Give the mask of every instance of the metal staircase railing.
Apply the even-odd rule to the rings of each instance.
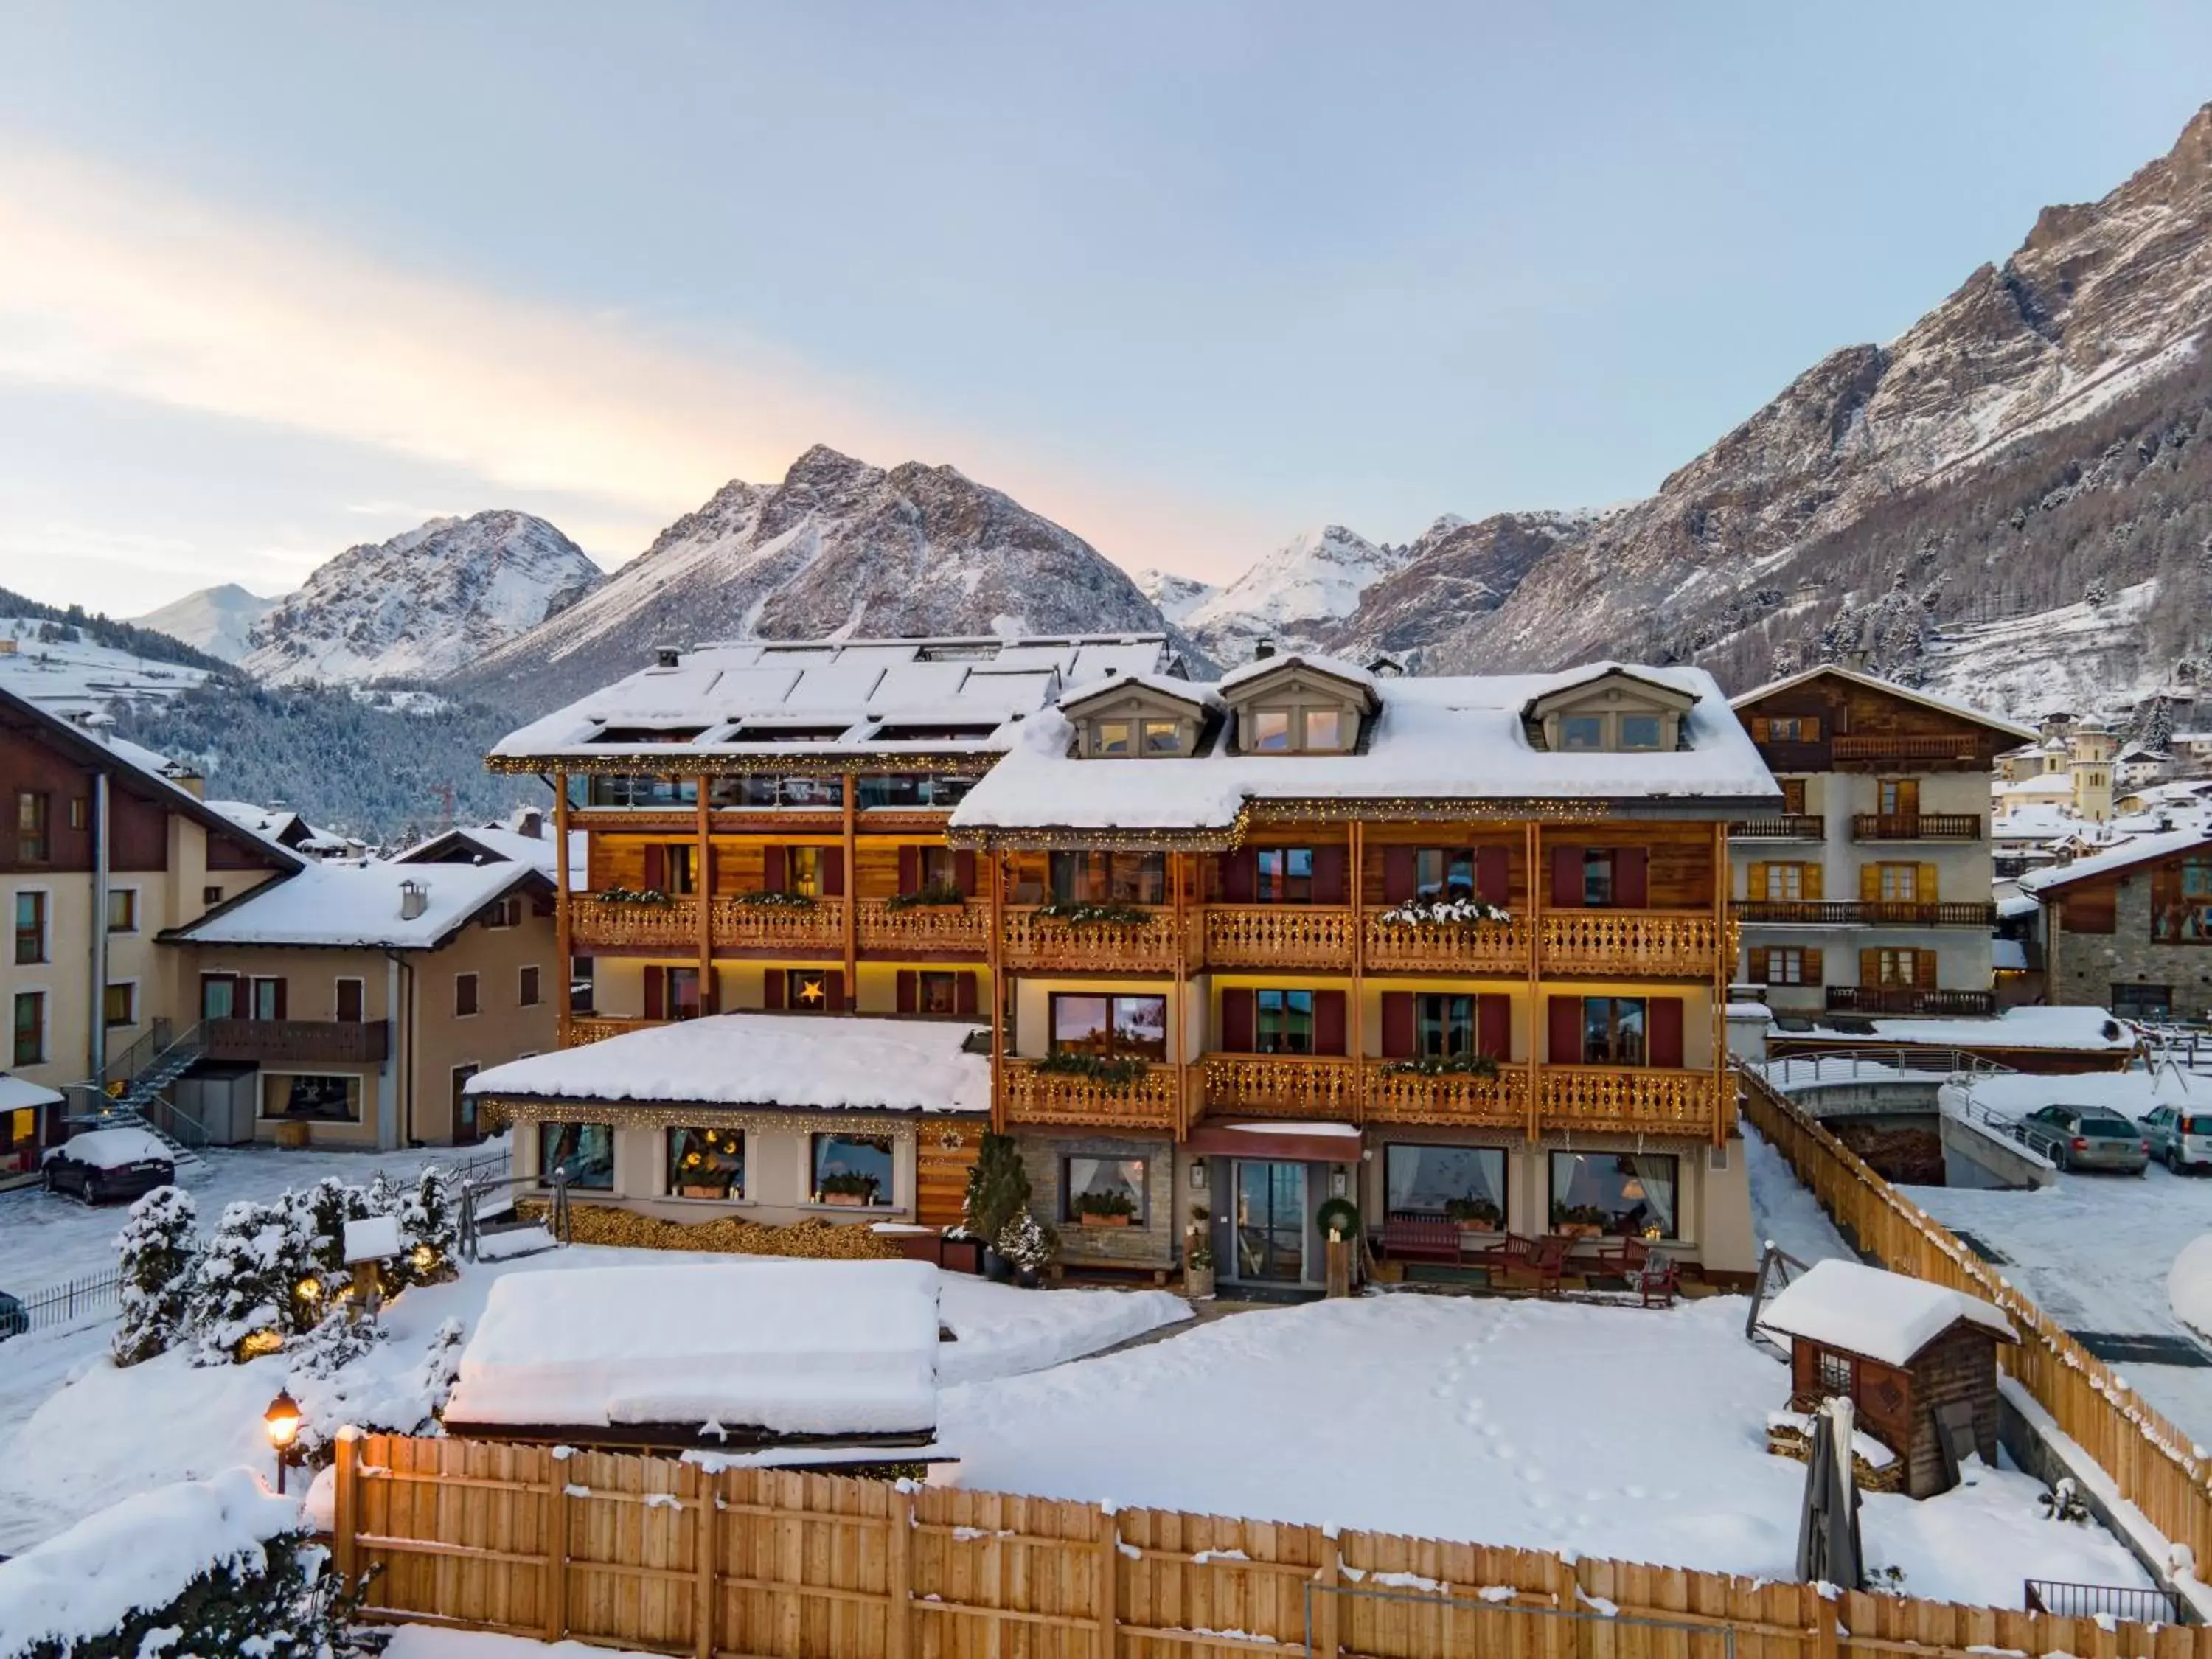
[[[167,1148],[175,1164],[201,1163],[193,1146],[208,1144],[206,1127],[163,1097],[167,1090],[205,1053],[202,1029],[198,1024],[176,1036],[168,1020],[156,1020],[148,1033],[108,1061],[99,1079],[71,1087],[79,1098],[79,1109],[68,1115],[65,1121],[82,1128],[137,1127],[150,1133]]]

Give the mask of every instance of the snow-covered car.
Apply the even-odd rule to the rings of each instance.
[[[0,1291],[0,1340],[27,1333],[29,1328],[28,1312],[18,1297]]]
[[[41,1165],[47,1190],[72,1194],[88,1205],[131,1199],[174,1182],[174,1170],[168,1147],[155,1136],[144,1129],[118,1127],[88,1131],[46,1152]]]
[[[2149,1162],[2149,1142],[2135,1121],[2106,1109],[2060,1104],[2044,1107],[2018,1121],[2015,1137],[2047,1158],[2061,1170],[2105,1170],[2142,1176]]]
[[[2176,1172],[2212,1169],[2212,1114],[2185,1111],[2172,1106],[2160,1106],[2138,1121],[2152,1155]]]

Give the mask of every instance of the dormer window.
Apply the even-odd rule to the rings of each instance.
[[[1595,751],[1604,748],[1604,720],[1601,715],[1570,715],[1562,717],[1559,723],[1562,750],[1569,751]]]
[[[1143,751],[1148,755],[1174,755],[1181,752],[1182,745],[1179,722],[1170,720],[1146,720],[1142,724]]]
[[[1342,740],[1343,714],[1340,708],[1310,708],[1305,711],[1305,732],[1303,747],[1310,750],[1338,750],[1345,746]]]
[[[1253,712],[1253,730],[1250,748],[1258,752],[1288,752],[1292,747],[1291,738],[1293,711],[1286,709],[1259,709]]]
[[[1127,756],[1132,753],[1132,722],[1121,720],[1101,720],[1094,725],[1094,751],[1100,756]]]
[[[1671,684],[1621,669],[1609,668],[1578,683],[1565,685],[1533,700],[1522,709],[1532,744],[1540,749],[1571,753],[1665,752],[1679,748],[1697,695]]]
[[[1620,718],[1620,748],[1629,750],[1653,750],[1662,747],[1662,723],[1661,717],[1656,714],[1622,714]]]

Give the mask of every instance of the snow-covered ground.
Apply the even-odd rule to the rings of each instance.
[[[200,685],[208,677],[204,670],[144,658],[82,638],[74,642],[44,642],[38,637],[42,623],[36,619],[0,617],[0,638],[15,641],[14,654],[0,654],[0,685],[53,713],[67,716],[93,709],[105,709],[117,698],[170,697]]]
[[[1824,1260],[1857,1260],[1812,1194],[1800,1184],[1785,1158],[1747,1123],[1743,1130],[1754,1232],[1761,1245],[1773,1244],[1807,1266]]]

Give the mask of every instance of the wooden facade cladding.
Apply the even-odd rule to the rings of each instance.
[[[1841,675],[1816,676],[1739,704],[1736,710],[1766,763],[1777,773],[1874,772],[1890,768],[1918,773],[1992,770],[1997,754],[2016,746],[2023,738],[1958,714]]]

